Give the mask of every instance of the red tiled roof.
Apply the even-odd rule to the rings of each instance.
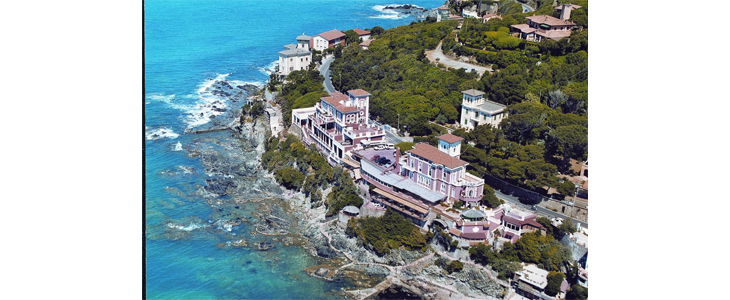
[[[566,37],[570,37],[571,31],[567,30],[550,30],[548,31],[544,30],[537,30],[536,33],[538,35],[555,40],[559,40]]]
[[[362,89],[356,89],[354,90],[349,90],[348,93],[354,96],[361,96],[372,95],[366,91]]]
[[[352,30],[360,36],[365,35],[367,35],[371,33],[368,31],[363,30],[358,28]]]
[[[464,140],[462,137],[456,136],[452,134],[444,134],[446,135],[439,136],[438,139],[446,141],[448,143],[455,143]]]
[[[318,34],[318,36],[320,36],[328,40],[329,41],[334,40],[338,38],[344,38],[346,35],[340,31],[335,29],[329,31]]]
[[[449,233],[454,235],[455,236],[459,237],[460,235],[461,237],[461,231],[458,230],[454,228],[450,228],[452,229],[449,229]]]
[[[406,151],[408,152],[434,162],[434,163],[443,165],[451,169],[462,166],[467,164],[467,162],[455,157],[449,155],[428,144],[420,143],[415,145],[413,149]]]
[[[547,230],[546,229],[543,225],[538,222],[537,222],[535,218],[529,218],[524,221],[517,219],[507,215],[505,215],[503,219],[506,222],[510,222],[508,223],[514,224],[521,227],[525,225],[531,225],[531,226],[539,228],[543,230]]]
[[[562,20],[551,16],[545,15],[540,15],[536,16],[531,16],[527,17],[527,19],[539,24],[546,24],[552,26],[558,26],[575,25],[575,23],[566,20]]]
[[[367,46],[365,47],[369,46],[372,41],[374,41],[374,39],[369,39],[365,41],[364,41],[359,44],[361,46]]]
[[[439,7],[436,8],[439,10],[449,10],[449,7],[445,5],[443,5]]]
[[[350,107],[346,106],[342,103],[340,102],[348,100],[349,98],[348,96],[338,92],[334,92],[331,96],[327,97],[322,97],[321,99],[332,105],[338,110],[342,112],[350,112],[358,110],[357,107],[352,106]]]

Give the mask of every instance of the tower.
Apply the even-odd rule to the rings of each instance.
[[[461,146],[461,142],[463,138],[450,134],[446,134],[438,137],[439,141],[439,145],[438,147],[439,151],[443,152],[453,157],[459,158]]]

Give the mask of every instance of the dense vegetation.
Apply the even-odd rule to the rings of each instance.
[[[277,96],[276,101],[282,109],[283,120],[286,126],[290,125],[291,119],[291,111],[294,109],[314,106],[319,101],[321,97],[328,96],[322,84],[324,78],[311,63],[309,70],[303,70],[291,72],[286,78],[285,82],[281,88],[281,93]]]
[[[271,138],[266,145],[266,151],[262,156],[262,166],[273,173],[278,183],[289,189],[301,191],[311,198],[312,206],[326,205],[328,209],[325,215],[330,216],[349,205],[361,206],[363,202],[362,198],[358,195],[358,190],[345,170],[340,167],[333,167],[328,164],[323,156],[312,146],[306,147],[293,135],[289,134],[281,141],[277,138]],[[320,189],[325,189],[332,185],[332,192],[324,200]]]
[[[384,215],[380,218],[372,217],[367,217],[356,219],[349,219],[347,233],[353,236],[357,236],[362,239],[367,247],[373,250],[379,255],[390,253],[391,249],[397,249],[403,247],[408,250],[418,250],[425,251],[428,247],[428,242],[434,235],[430,232],[425,235],[420,233],[419,229],[410,221],[397,212],[388,209]]]
[[[435,136],[444,133],[443,128],[428,122],[455,123],[459,121],[461,91],[472,88],[484,91],[489,100],[508,105],[509,117],[502,121],[501,128],[480,127],[468,133],[458,130],[453,133],[461,136],[476,146],[463,145],[461,158],[470,163],[469,169],[479,175],[488,174],[518,186],[546,195],[548,188],[555,187],[562,196],[571,195],[574,191],[570,184],[557,177],[558,173],[569,173],[570,159],[587,160],[587,110],[588,106],[587,61],[587,1],[572,1],[584,8],[573,11],[571,19],[584,28],[557,42],[549,40],[538,43],[528,42],[509,35],[509,25],[525,23],[527,14],[520,12],[519,3],[502,1],[499,9],[504,19],[491,19],[486,24],[468,18],[458,32],[455,21],[435,22],[429,20],[386,30],[364,51],[354,44],[342,49],[342,56],[332,63],[333,83],[338,90],[361,88],[371,92],[371,114],[387,124],[395,125],[415,136],[415,142],[428,142],[435,145]],[[459,70],[449,69],[430,63],[424,53],[435,48],[443,40],[443,52],[471,57],[498,70],[478,78],[478,74]],[[539,1],[536,13],[558,16],[550,1]],[[452,4],[452,10],[458,12],[469,4]]]
[[[559,271],[570,266],[572,259],[568,248],[552,237],[548,235],[543,236],[538,233],[526,233],[517,242],[513,244],[509,242],[504,243],[502,251],[497,252],[493,251],[489,245],[483,244],[473,247],[469,249],[470,257],[478,263],[486,265],[490,265],[498,272],[510,279],[515,272],[506,267],[495,268],[495,264],[502,266],[509,266],[509,262],[520,262],[533,263],[537,265],[541,268],[550,271]]]

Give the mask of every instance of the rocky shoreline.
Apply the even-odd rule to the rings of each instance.
[[[358,239],[348,237],[335,218],[325,219],[325,206],[312,208],[309,199],[301,193],[286,190],[278,185],[271,174],[261,167],[261,158],[265,150],[265,142],[271,134],[266,115],[241,124],[239,116],[240,108],[229,105],[227,111],[214,119],[206,128],[224,127],[229,134],[218,133],[201,133],[185,149],[189,156],[200,158],[208,177],[197,193],[204,198],[213,210],[212,221],[195,229],[228,233],[227,241],[216,243],[217,247],[246,249],[252,251],[271,252],[268,257],[274,263],[282,259],[276,255],[278,245],[286,246],[300,245],[321,263],[303,269],[309,275],[322,280],[345,282],[354,289],[341,291],[341,296],[357,299],[392,296],[413,297],[425,299],[498,299],[503,297],[505,290],[482,268],[466,264],[463,271],[450,275],[433,263],[439,255],[433,249],[425,252],[398,250],[381,257],[366,249]],[[168,225],[178,238],[189,238],[190,231],[173,230],[184,225],[173,222]],[[322,190],[323,199],[330,190]]]

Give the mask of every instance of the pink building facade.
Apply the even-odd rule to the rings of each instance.
[[[439,137],[439,148],[423,143],[415,145],[413,149],[406,151],[406,155],[399,162],[399,172],[403,176],[430,190],[446,195],[449,202],[460,200],[470,204],[475,204],[479,202],[483,195],[484,180],[466,172],[467,163],[459,158],[462,138],[448,134]]]

